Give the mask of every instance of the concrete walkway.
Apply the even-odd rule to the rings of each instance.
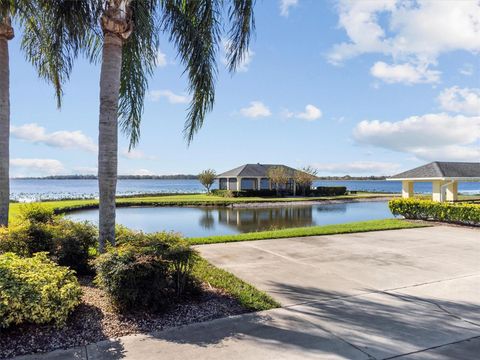
[[[58,351],[40,356],[28,356],[21,359],[137,359],[146,360],[163,358],[168,359],[388,359],[478,359],[480,352],[480,230],[445,226],[427,228],[273,240],[199,246],[198,250],[209,260],[268,292],[282,303],[282,308],[263,312],[232,317],[170,330],[151,335],[131,336],[66,351]]]

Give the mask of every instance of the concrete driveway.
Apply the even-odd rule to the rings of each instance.
[[[480,359],[480,230],[448,226],[436,226],[426,228],[272,240],[199,246],[198,251],[211,262],[266,291],[279,301],[292,317],[306,321],[329,334],[330,338],[346,342],[358,351],[357,356],[365,355],[376,358],[386,358],[408,354],[408,358],[441,358],[439,354],[446,352],[445,358],[466,359]],[[331,355],[344,356],[339,352],[331,351]]]
[[[228,270],[269,293],[283,304],[283,308],[205,322],[148,335],[130,336],[66,351],[58,351],[41,356],[29,356],[22,359],[136,359],[147,360],[160,359],[378,359],[480,359],[480,230],[445,226],[427,228],[273,240],[199,246],[198,250],[213,263]]]

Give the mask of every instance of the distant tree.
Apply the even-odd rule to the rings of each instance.
[[[212,169],[208,169],[203,171],[198,175],[198,178],[202,185],[206,188],[208,194],[209,192],[210,194],[210,189],[214,182],[216,177],[216,172]]]
[[[280,166],[275,166],[277,167],[273,167],[268,170],[267,175],[270,180],[274,185],[277,193],[277,197],[279,194],[279,189],[281,185],[285,185],[288,183],[289,177],[284,167]]]
[[[310,166],[305,166],[307,167],[304,167],[300,170],[295,171],[294,175],[294,179],[296,183],[302,187],[302,192],[304,197],[306,194],[306,190],[307,188],[311,188],[312,184],[316,177],[318,170],[317,170]]]

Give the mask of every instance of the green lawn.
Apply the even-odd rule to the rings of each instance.
[[[188,239],[191,243],[196,245],[203,244],[221,243],[267,239],[310,236],[321,235],[326,235],[373,231],[401,229],[424,227],[428,225],[410,222],[398,219],[386,219],[384,220],[374,220],[359,222],[319,226],[296,228],[290,228],[278,230],[256,232],[231,235],[225,235],[193,238]]]

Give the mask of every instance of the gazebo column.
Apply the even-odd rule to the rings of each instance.
[[[456,181],[452,181],[446,185],[446,201],[457,201],[458,199],[458,182]]]
[[[261,182],[262,178],[260,177],[258,177],[257,180],[257,190],[261,190]]]
[[[403,182],[402,180],[402,197],[405,198],[410,198],[414,196],[414,182],[412,181],[408,181],[404,180]]]
[[[240,191],[241,191],[241,182],[242,178],[241,177],[237,177],[237,189],[235,190]]]
[[[226,178],[226,190],[230,190],[230,178]]]
[[[445,183],[442,181],[437,180],[432,182],[432,200],[436,202],[440,202],[444,201],[444,199],[442,193],[442,185]]]

